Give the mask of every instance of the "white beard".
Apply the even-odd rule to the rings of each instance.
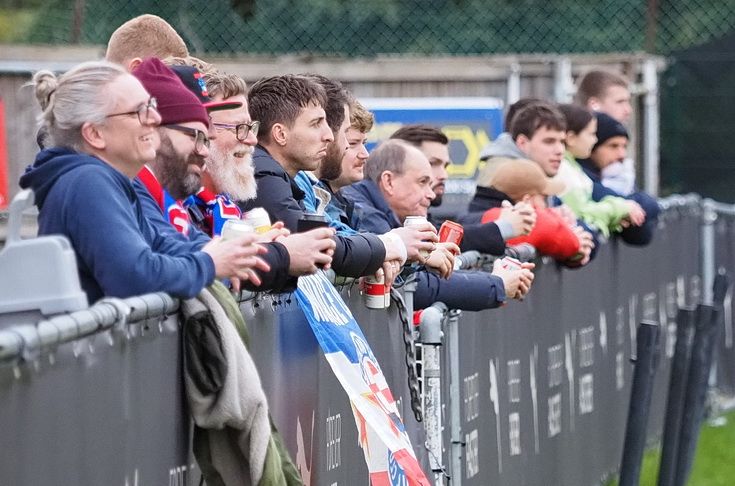
[[[233,201],[247,201],[256,197],[257,189],[254,177],[254,168],[252,160],[253,147],[247,146],[239,146],[233,151],[225,153],[221,151],[215,141],[209,149],[210,154],[207,160],[206,169],[220,193],[226,193]],[[244,153],[244,157],[235,157],[234,153]]]

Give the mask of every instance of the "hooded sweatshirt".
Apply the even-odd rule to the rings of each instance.
[[[145,218],[131,180],[108,164],[92,156],[81,154],[62,148],[51,148],[39,153],[34,163],[20,179],[20,186],[34,190],[36,204],[39,209],[39,235],[62,234],[70,240],[75,252],[82,287],[87,294],[89,302],[93,303],[103,296],[126,297],[161,291],[183,298],[193,297],[214,280],[215,274],[213,259],[206,253],[194,251],[188,243],[163,237],[157,228]]]
[[[511,134],[507,132],[503,132],[498,137],[483,148],[480,153],[480,160],[486,160],[494,157],[515,158],[527,158],[529,157],[520,150],[512,138]]]
[[[488,185],[492,178],[495,169],[509,160],[516,159],[528,159],[528,157],[517,145],[509,133],[505,132],[499,135],[498,138],[483,148],[480,154],[480,160],[485,162],[485,166],[480,169],[476,182],[481,185]]]
[[[623,197],[606,196],[597,200],[593,198],[593,181],[584,171],[577,160],[567,151],[562,161],[556,178],[564,182],[566,187],[565,192],[559,196],[562,202],[568,205],[578,218],[582,220],[590,226],[600,231],[604,236],[609,237],[611,233],[619,232],[622,228],[621,222],[629,213],[628,203]]]

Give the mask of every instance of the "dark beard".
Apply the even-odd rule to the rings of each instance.
[[[161,137],[161,144],[155,164],[154,172],[161,185],[174,199],[181,200],[197,192],[201,186],[201,175],[189,173],[188,168],[189,163],[197,163],[201,166],[204,162],[204,158],[197,154],[192,153],[184,160],[175,150],[171,141],[168,137]]]
[[[441,205],[442,203],[442,199],[443,195],[436,195],[435,193],[435,198],[430,202],[430,206],[433,207],[437,207]]]
[[[334,141],[329,145],[326,156],[321,161],[319,169],[319,179],[326,180],[333,180],[338,178],[342,173],[342,158],[344,154],[344,150],[340,150],[336,143]]]

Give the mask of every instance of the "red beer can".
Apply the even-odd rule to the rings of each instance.
[[[462,225],[452,221],[448,220],[441,225],[439,232],[439,242],[449,242],[454,243],[459,246],[463,236],[464,231]]]

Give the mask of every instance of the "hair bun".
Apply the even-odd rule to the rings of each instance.
[[[47,70],[43,70],[35,73],[33,77],[33,82],[35,89],[36,98],[42,110],[45,111],[49,104],[52,95],[56,90],[58,86],[58,80],[53,72]]]

